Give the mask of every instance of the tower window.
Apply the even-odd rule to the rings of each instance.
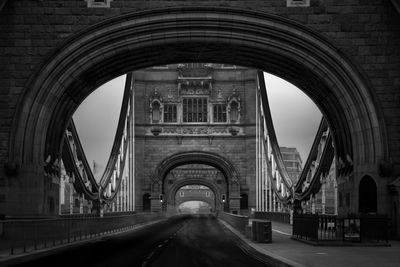
[[[238,103],[235,101],[233,101],[230,105],[230,120],[233,124],[233,122],[237,122],[238,118]]]
[[[177,122],[177,106],[175,105],[166,104],[165,106],[164,104],[164,122]]]
[[[226,112],[226,106],[222,104],[218,104],[213,106],[214,117],[213,115],[214,122],[225,122],[227,121]]]
[[[156,100],[152,105],[152,122],[158,123],[160,120],[160,105]]]
[[[183,122],[207,122],[207,98],[184,98],[183,101]]]

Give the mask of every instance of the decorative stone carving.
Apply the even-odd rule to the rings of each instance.
[[[149,119],[150,123],[162,123],[163,118],[162,113],[163,115],[163,100],[161,96],[158,92],[156,88],[155,87],[153,94],[150,96],[149,101]],[[155,108],[158,108],[158,119],[154,121],[153,114],[154,116],[153,112]]]
[[[222,125],[215,126],[211,125],[203,126],[195,125],[197,126],[169,125],[166,126],[162,125],[156,125],[158,126],[149,127],[145,128],[148,135],[160,135],[158,134],[167,135],[199,135],[206,136],[227,135],[231,135],[235,136],[242,133],[242,127],[220,126]]]
[[[160,127],[153,127],[151,130],[151,131],[153,134],[153,135],[157,136],[162,132],[162,128]]]
[[[236,91],[236,88],[233,88],[233,93],[228,97],[227,102],[227,108],[228,122],[233,123],[238,123],[240,122],[241,110],[241,100],[239,95]]]
[[[87,3],[87,7],[90,8],[110,8],[110,5],[113,0],[85,0]]]

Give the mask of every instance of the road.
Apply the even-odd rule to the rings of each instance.
[[[102,267],[110,266],[115,267],[124,266],[147,267],[172,266],[209,267],[228,266],[232,267],[247,266],[257,267],[267,265],[256,258],[262,259],[262,255],[258,254],[250,249],[227,229],[214,217],[210,215],[199,215],[197,216],[187,216],[170,218],[169,220],[154,224],[141,229],[109,237],[105,237],[100,240],[89,242],[83,245],[66,249],[60,252],[13,266],[98,266]]]

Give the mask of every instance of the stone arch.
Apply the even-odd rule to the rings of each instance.
[[[220,210],[222,209],[221,198],[222,194],[226,193],[225,192],[221,192],[218,187],[218,185],[210,181],[205,180],[201,179],[186,179],[174,184],[172,188],[168,191],[170,192],[165,192],[166,198],[169,204],[174,207],[176,206],[175,199],[176,194],[178,190],[184,186],[189,185],[195,185],[193,184],[207,186],[214,193],[215,199],[214,203],[211,203],[210,206],[215,208],[215,210]],[[205,200],[200,200],[203,201]]]
[[[59,157],[64,131],[69,120],[81,102],[94,90],[104,83],[127,72],[151,66],[185,62],[219,62],[256,68],[284,78],[304,91],[317,104],[328,121],[332,130],[336,156],[340,163],[336,168],[345,170],[353,163],[355,175],[361,176],[361,172],[377,173],[377,163],[382,159],[388,159],[387,140],[382,112],[376,102],[374,93],[361,71],[348,57],[329,40],[316,31],[286,18],[262,12],[224,7],[170,7],[121,15],[108,19],[84,29],[74,34],[55,50],[30,78],[20,99],[10,135],[9,162],[14,166],[20,166],[20,174],[32,179],[41,179],[44,159],[50,157],[53,162]]]
[[[215,199],[221,199],[221,195],[226,193],[228,198],[228,202],[235,197],[239,198],[240,186],[240,177],[233,164],[223,157],[215,153],[200,151],[192,151],[188,152],[179,152],[168,157],[158,164],[154,173],[152,180],[152,195],[155,196],[161,194],[165,194],[169,203],[172,203],[176,192],[182,186],[190,184],[198,184],[207,186],[214,191]],[[202,164],[214,167],[220,171],[224,175],[227,187],[227,192],[219,192],[217,185],[201,179],[187,179],[173,185],[173,190],[170,192],[164,192],[164,185],[165,179],[170,170],[186,164]],[[216,208],[219,208],[218,203],[216,203]],[[227,203],[227,204],[229,208],[229,203]]]
[[[365,175],[361,180],[359,186],[359,212],[364,213],[376,213],[377,211],[377,185],[372,177]]]
[[[158,164],[154,173],[153,178],[152,184],[158,184],[162,185],[166,176],[169,171],[179,166],[190,164],[203,164],[211,166],[221,171],[225,178],[228,186],[235,184],[240,191],[240,177],[238,173],[232,163],[225,158],[215,153],[210,152],[198,151],[190,151],[188,152],[180,152],[172,155],[168,157]],[[154,185],[153,188],[157,188]],[[161,193],[159,192],[153,192],[156,193]]]

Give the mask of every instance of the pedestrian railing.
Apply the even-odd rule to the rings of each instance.
[[[127,230],[141,224],[146,223],[160,219],[165,218],[165,213],[140,213],[136,214],[113,216],[109,215],[102,217],[78,217],[62,218],[40,219],[28,219],[6,220],[0,220],[0,250],[3,251],[7,250],[10,254],[16,254],[65,244],[81,240],[94,238],[100,236],[116,232]]]
[[[290,224],[290,213],[282,212],[264,212],[256,211],[254,214],[254,218],[257,219],[261,219],[275,221]]]
[[[331,242],[340,243],[363,243],[388,244],[389,219],[387,216],[375,215],[369,215],[342,217],[331,215],[301,214],[297,214],[293,216],[293,237],[304,240],[327,243]]]

